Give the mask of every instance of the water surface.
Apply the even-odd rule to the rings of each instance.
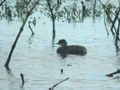
[[[13,22],[8,24],[6,21],[1,21],[0,24],[0,61],[1,59],[0,68],[0,90],[47,90],[53,85],[61,80],[65,79],[66,77],[70,77],[70,79],[56,87],[55,90],[118,90],[120,89],[119,80],[106,77],[105,74],[107,74],[116,70],[119,66],[120,65],[119,56],[116,56],[112,38],[108,37],[105,30],[103,22],[104,21],[98,20],[96,24],[93,24],[91,20],[89,20],[84,23],[78,24],[73,24],[57,23],[56,28],[57,37],[56,38],[56,42],[60,39],[66,39],[68,42],[68,44],[78,45],[82,45],[86,47],[88,51],[87,55],[82,57],[78,56],[68,56],[66,59],[62,60],[56,53],[56,47],[53,49],[51,45],[52,26],[50,22],[40,22],[36,24],[38,25],[34,28],[35,34],[32,38],[31,33],[27,26],[27,24],[23,32],[15,50],[12,56],[12,59],[10,65],[11,70],[12,68],[12,73],[10,74],[7,73],[3,66],[6,60],[11,47],[14,40],[16,36],[21,24],[18,22]],[[20,88],[21,83],[20,76],[20,75],[21,71],[24,75],[25,79],[25,85],[23,89]],[[60,73],[60,71],[63,67],[63,74]]]

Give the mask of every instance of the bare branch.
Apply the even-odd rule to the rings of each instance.
[[[63,80],[57,83],[50,88],[48,89],[50,90],[54,90],[54,88],[63,82],[68,80],[70,78],[68,77]]]

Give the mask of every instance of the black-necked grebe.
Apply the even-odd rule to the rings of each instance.
[[[83,56],[87,54],[87,50],[84,46],[76,45],[67,45],[67,41],[63,39],[59,40],[57,44],[61,46],[57,49],[57,54],[58,54],[63,58],[64,58],[68,55],[78,55]]]

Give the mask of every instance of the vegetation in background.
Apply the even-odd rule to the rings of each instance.
[[[73,23],[78,23],[85,22],[83,21],[87,18],[93,18],[94,23],[97,17],[104,17],[104,22],[108,36],[111,33],[113,37],[115,48],[116,46],[116,51],[117,53],[120,49],[119,43],[120,39],[119,35],[120,17],[119,19],[120,11],[120,4],[119,0],[118,1],[119,5],[116,5],[112,3],[109,2],[112,0],[109,0],[104,3],[100,0],[87,0],[83,1],[77,0],[40,0],[39,4],[37,1],[37,6],[38,7],[34,7],[34,3],[35,5],[36,0],[13,0],[13,3],[12,0],[1,0],[0,3],[0,20],[5,19],[10,23],[12,21],[17,20],[21,20],[22,23],[23,21],[23,26],[21,26],[18,36],[17,36],[15,41],[12,47],[7,60],[8,61],[10,61],[11,57],[15,47],[20,35],[23,30],[25,24],[28,23],[28,26],[31,31],[33,35],[35,34],[33,29],[32,26],[35,26],[38,19],[34,16],[35,13],[39,13],[41,17],[42,14],[47,17],[52,21],[52,26],[53,28],[52,33],[53,31],[52,40],[52,46],[54,46],[54,43],[56,35],[56,30],[55,25],[56,21],[62,22]],[[9,66],[9,62],[8,63],[6,62],[5,66],[9,69],[8,64]],[[33,18],[32,20],[28,18],[29,16]],[[33,6],[34,8],[34,11],[32,8]],[[32,9],[32,11],[30,10]]]

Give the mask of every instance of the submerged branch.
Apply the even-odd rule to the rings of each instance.
[[[120,69],[119,69],[114,72],[107,74],[106,75],[106,76],[111,77],[112,77],[116,74],[120,73]]]
[[[35,34],[31,26],[31,21],[29,21],[28,24],[29,28],[32,33],[33,36]]]
[[[54,88],[63,82],[68,80],[70,78],[68,77],[63,80],[57,83],[50,88],[48,89],[50,90],[54,90]]]
[[[13,44],[9,54],[7,60],[5,64],[5,68],[9,71],[10,70],[9,65],[11,58],[12,55],[17,43],[20,36],[24,29],[24,27],[27,21],[33,10],[39,2],[41,0],[37,0],[34,4],[32,8],[28,11],[24,21],[22,25],[23,26],[21,26],[19,31]]]
[[[25,87],[24,86],[25,81],[24,80],[24,75],[21,73],[20,75],[22,82],[21,88]]]

